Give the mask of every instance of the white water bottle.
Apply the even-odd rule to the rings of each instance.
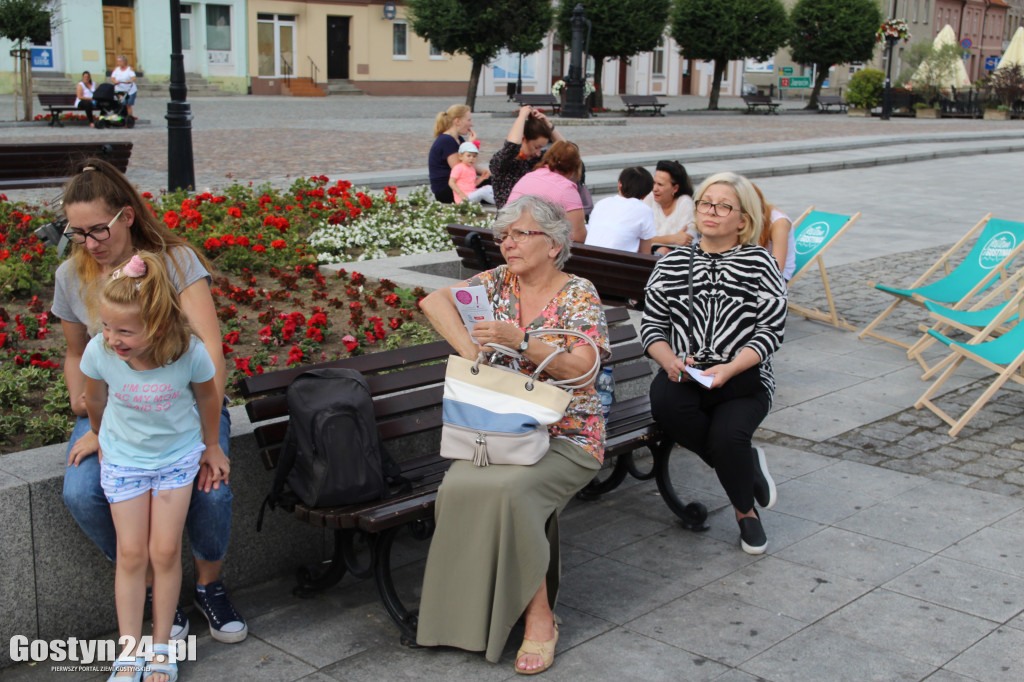
[[[596,379],[595,386],[597,392],[601,400],[602,406],[602,411],[605,418],[609,415],[611,407],[614,401],[614,393],[615,383],[611,367],[604,367]]]

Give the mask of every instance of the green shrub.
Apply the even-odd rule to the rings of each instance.
[[[881,70],[867,68],[859,71],[853,76],[847,86],[846,99],[848,105],[869,110],[880,104],[882,97],[885,74]]]

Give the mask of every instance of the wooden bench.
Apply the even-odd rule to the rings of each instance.
[[[660,115],[664,115],[660,110],[666,106],[665,102],[659,102],[657,96],[653,95],[625,95],[620,95],[620,99],[627,108],[627,115],[631,115],[635,113],[640,109],[649,110],[651,116]]]
[[[24,144],[0,144],[0,189],[16,189],[61,186],[67,182],[74,173],[75,165],[90,157],[99,157],[109,162],[124,173],[127,168],[133,146],[131,141],[115,141],[111,142],[38,143]]]
[[[552,94],[514,94],[513,98],[519,106],[531,106],[538,108],[549,107],[556,114],[560,113],[562,105],[560,99]]]
[[[780,103],[775,101],[768,95],[754,94],[750,95],[743,95],[742,98],[747,107],[746,113],[750,113],[756,111],[761,108],[765,109],[765,114],[776,113]]]
[[[819,112],[823,112],[827,113],[831,112],[831,107],[836,107],[838,113],[845,113],[847,110],[847,104],[840,95],[821,95],[818,99]]]
[[[453,351],[445,341],[321,363],[315,367],[349,367],[365,374],[373,396],[379,433],[388,450],[398,459],[404,477],[412,482],[412,489],[375,502],[331,508],[310,508],[296,502],[289,510],[298,520],[334,531],[334,555],[327,568],[300,567],[295,595],[306,596],[337,584],[347,572],[359,578],[374,577],[377,592],[388,615],[400,629],[403,643],[415,642],[416,612],[405,605],[392,576],[391,553],[396,535],[405,527],[416,540],[429,538],[433,530],[433,509],[438,487],[450,462],[439,455],[442,393],[446,358]],[[704,531],[707,511],[701,503],[684,503],[678,495],[668,467],[673,444],[666,440],[651,418],[646,392],[640,397],[614,402],[608,422],[605,467],[578,496],[589,500],[615,489],[629,472],[643,480],[655,478],[664,501],[687,529]],[[311,366],[288,369],[246,378],[241,387],[264,464],[271,469],[275,467],[288,422],[279,419],[287,416],[286,387]],[[617,385],[651,376],[651,370],[625,308],[606,309],[614,357],[604,365],[612,365]],[[640,472],[631,455],[646,446],[654,456],[649,471]],[[369,557],[360,558],[357,546],[364,546]]]
[[[593,283],[604,302],[631,305],[641,309],[646,284],[659,257],[649,254],[642,254],[574,243],[568,260],[562,270],[587,279]],[[474,272],[490,269],[504,262],[499,246],[495,243],[489,230],[452,223],[446,227],[464,267]]]
[[[50,126],[63,126],[63,122],[60,121],[60,113],[66,111],[79,111],[75,105],[76,95],[72,94],[38,94],[37,96],[41,106],[48,108],[51,116],[49,123]]]

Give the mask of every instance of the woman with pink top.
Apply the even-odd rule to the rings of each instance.
[[[586,229],[583,205],[577,184],[582,166],[582,162],[577,145],[563,140],[553,143],[532,171],[523,176],[514,186],[508,198],[509,203],[524,195],[538,196],[561,206],[567,213],[571,228],[571,239],[575,242],[584,242],[586,237]]]

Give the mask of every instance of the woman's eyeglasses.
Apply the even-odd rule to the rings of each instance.
[[[106,226],[88,231],[83,231],[71,229],[64,232],[64,235],[72,242],[79,245],[85,244],[88,238],[92,238],[94,241],[99,242],[109,239],[110,235],[110,229],[117,221],[123,212],[123,207]]]
[[[699,200],[695,202],[696,210],[703,214],[713,214],[719,217],[726,217],[736,208],[726,203],[713,203],[703,200]]]
[[[535,235],[546,234],[542,231],[532,230],[512,230],[505,233],[495,234],[493,238],[496,244],[501,245],[506,239],[510,239],[513,243],[522,243],[528,236]]]

